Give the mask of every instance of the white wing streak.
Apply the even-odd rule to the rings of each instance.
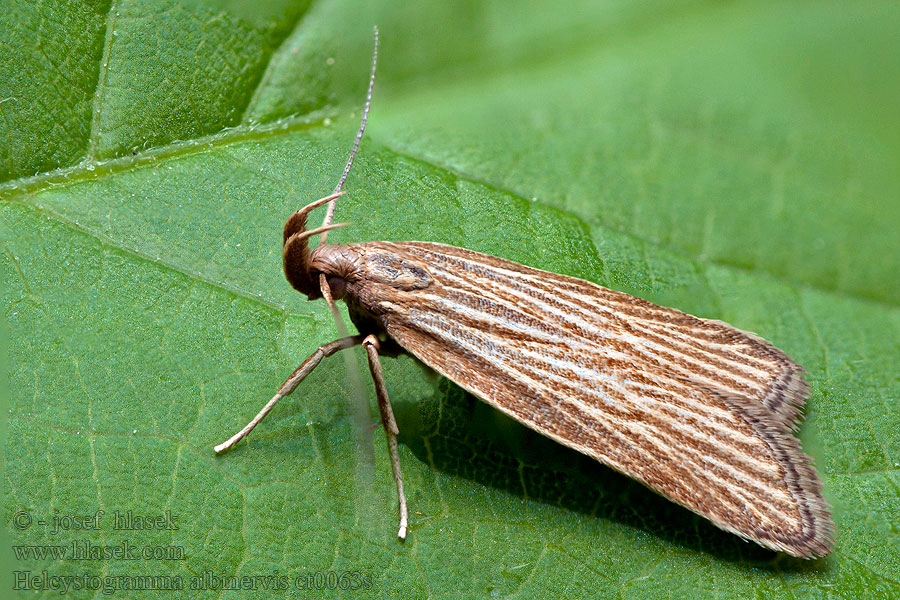
[[[616,395],[622,399],[614,399],[613,393],[604,383],[616,377],[615,373],[601,374],[578,366],[568,373],[545,367],[544,356],[527,350],[487,355],[508,377],[521,379],[530,388],[541,389],[548,395],[557,395],[560,403],[568,403],[590,418],[580,424],[589,429],[597,420],[609,418],[610,409],[600,410],[599,405],[611,405],[620,415],[621,423],[634,431],[641,428],[647,428],[654,432],[653,439],[663,440],[665,434],[658,425],[654,425],[654,413],[667,416],[666,426],[686,437],[697,436],[698,446],[673,446],[670,442],[657,444],[661,452],[682,454],[671,458],[715,464],[718,471],[730,473],[734,481],[739,480],[743,472],[732,465],[721,461],[712,450],[723,443],[734,443],[741,446],[741,452],[736,452],[735,456],[745,468],[771,480],[779,475],[770,464],[755,458],[758,453],[764,453],[767,449],[758,438],[747,435],[732,424],[722,423],[721,416],[734,417],[720,410],[720,419],[709,418],[707,405],[685,398],[691,409],[680,411],[670,403],[660,401],[638,393]],[[481,331],[449,332],[442,326],[447,321],[434,318],[433,314],[413,314],[412,318],[426,331],[432,334],[444,344],[457,343],[466,351],[474,353],[493,348],[502,348],[502,340],[492,340]],[[646,401],[637,406],[630,400],[640,396]],[[581,382],[590,382],[589,386],[581,387]]]
[[[561,292],[551,298],[534,297],[534,288],[522,287],[512,286],[506,290],[507,298],[493,297],[493,302],[514,301],[521,312],[539,315],[552,315],[555,319],[551,324],[565,323],[577,334],[586,338],[593,344],[609,335],[609,327],[621,328],[622,335],[630,336],[634,350],[645,361],[664,364],[666,368],[689,373],[696,377],[700,374],[711,375],[710,365],[718,369],[719,380],[710,381],[714,384],[728,383],[732,387],[744,393],[761,387],[762,380],[767,374],[760,359],[731,352],[723,356],[717,353],[724,345],[708,342],[702,343],[690,335],[672,334],[670,325],[663,325],[668,329],[665,333],[651,326],[660,324],[652,321],[648,323],[633,319],[625,319],[608,307],[597,306],[597,298],[593,308],[582,295],[576,303],[570,293]],[[454,293],[464,292],[478,297],[480,290],[474,287],[471,279],[460,277],[452,271],[447,271],[445,281],[451,285]],[[686,328],[692,335],[697,329]]]

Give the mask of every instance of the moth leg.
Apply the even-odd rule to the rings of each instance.
[[[400,523],[397,537],[402,541],[406,538],[408,523],[408,509],[403,487],[402,475],[399,459],[397,436],[399,432],[383,378],[383,374],[378,352],[380,344],[376,336],[370,334],[361,342],[367,353],[370,370],[374,381],[379,408],[387,437],[392,467],[397,487],[400,511]]]
[[[363,336],[357,335],[342,338],[321,346],[308,357],[291,375],[281,386],[274,396],[245,427],[225,442],[215,446],[215,452],[220,453],[232,447],[249,434],[255,427],[270,411],[280,399],[292,393],[297,386],[320,362],[325,357],[330,356],[337,352],[363,343]]]

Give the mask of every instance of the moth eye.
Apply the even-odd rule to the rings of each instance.
[[[329,288],[333,299],[337,300],[341,299],[346,295],[347,287],[347,282],[343,278],[331,276],[327,278]]]

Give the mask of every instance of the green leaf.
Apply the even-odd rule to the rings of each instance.
[[[13,1],[0,19],[0,228],[10,401],[4,489],[20,595],[58,597],[42,577],[72,576],[70,597],[96,597],[96,585],[197,584],[190,597],[266,596],[267,576],[282,576],[296,597],[707,597],[884,597],[900,595],[900,413],[894,405],[900,394],[900,171],[898,8],[893,2],[585,2],[467,3],[243,2],[239,0],[50,2]],[[383,361],[401,433],[400,457],[412,513],[409,540],[396,541],[396,499],[381,428],[375,429],[375,466],[357,446],[343,361],[329,358],[235,450],[217,458],[211,449],[248,421],[301,360],[337,335],[326,307],[291,291],[280,270],[280,229],[289,212],[331,191],[347,157],[367,82],[372,22],[380,25],[383,40],[370,127],[337,214],[354,225],[331,234],[330,242],[416,238],[454,244],[586,279],[761,334],[807,368],[812,391],[799,435],[822,475],[838,528],[836,552],[820,561],[795,560],[746,543],[598,464],[540,437],[404,358]],[[134,548],[139,556],[80,560],[23,553],[71,544]],[[150,529],[116,529],[115,512],[169,517]],[[118,589],[118,597],[147,598],[147,591]],[[96,528],[82,518],[103,511]]]

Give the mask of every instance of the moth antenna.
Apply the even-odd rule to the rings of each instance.
[[[370,76],[366,99],[361,119],[361,123],[349,157],[344,170],[334,191],[334,195],[340,192],[348,176],[356,155],[359,149],[366,126],[370,107],[375,78],[378,54],[379,34],[378,26],[374,26],[374,43]],[[322,226],[325,227],[332,223],[336,204],[336,197],[329,202],[327,210]],[[322,233],[320,240],[320,245],[325,243],[327,235],[327,230]]]
[[[344,353],[345,366],[350,383],[353,419],[363,464],[370,468],[375,465],[373,435],[367,426],[371,419],[368,408],[368,399],[357,364],[352,353]],[[346,165],[327,207],[326,215],[320,228],[310,233],[313,235],[321,231],[320,245],[324,245],[332,222],[336,204],[337,194],[341,192],[360,146],[365,129],[370,108],[376,70],[379,36],[379,29],[375,25],[372,62],[368,89],[359,129]],[[325,299],[333,316],[338,332],[346,332],[347,328],[335,304],[325,273],[319,273],[319,291]],[[360,482],[363,487],[369,487],[372,481],[364,480]]]

